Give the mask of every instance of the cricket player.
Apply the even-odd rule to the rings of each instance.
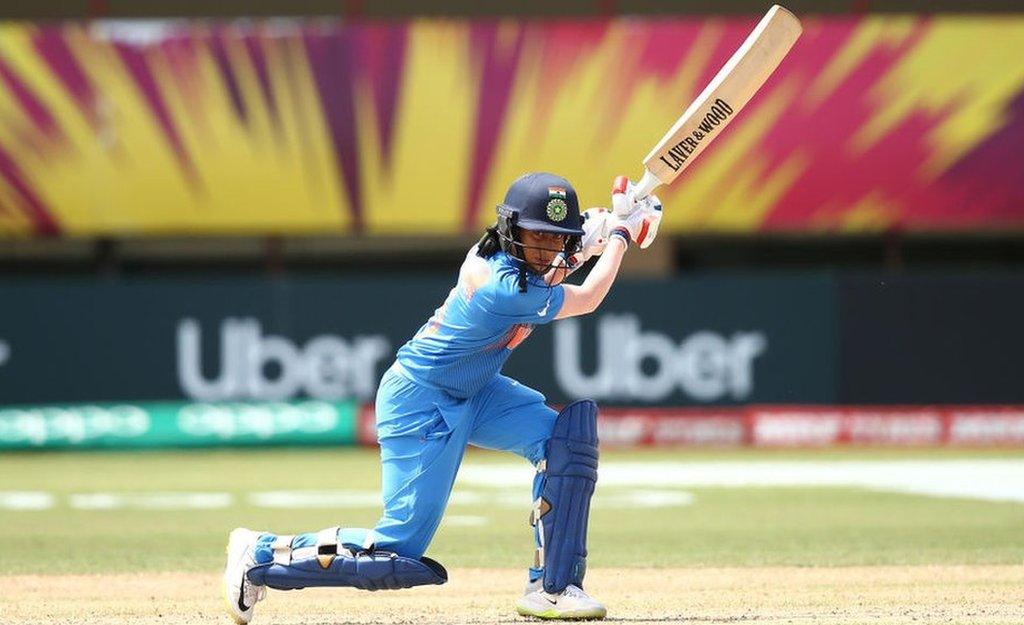
[[[661,204],[654,196],[635,202],[629,180],[617,177],[613,190],[613,211],[594,207],[581,216],[576,192],[566,179],[549,173],[531,173],[514,180],[498,209],[497,221],[468,253],[453,289],[435,313],[397,353],[395,362],[383,375],[376,398],[376,415],[383,476],[383,515],[374,529],[332,527],[291,536],[238,528],[230,533],[224,583],[229,612],[239,625],[251,621],[254,604],[265,596],[266,588],[293,589],[315,586],[349,586],[368,590],[393,589],[446,582],[447,571],[424,554],[439,525],[467,445],[513,452],[535,465],[533,522],[536,552],[524,595],[516,602],[519,615],[557,619],[599,619],[607,614],[604,606],[584,592],[587,520],[598,471],[597,408],[591,399],[573,402],[557,413],[546,405],[544,395],[499,373],[505,361],[536,325],[593,312],[608,294],[628,245],[653,240],[661,218]],[[601,255],[582,285],[564,285],[560,282],[586,259]]]

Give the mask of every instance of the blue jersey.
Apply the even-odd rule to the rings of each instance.
[[[458,282],[442,305],[412,339],[398,350],[397,362],[407,376],[420,384],[445,391],[454,397],[465,398],[473,395],[497,375],[513,349],[529,335],[534,325],[551,322],[556,317],[564,301],[564,289],[561,285],[549,286],[538,276],[529,274],[526,292],[519,292],[519,263],[502,251],[487,259],[477,256],[474,247],[461,267]]]

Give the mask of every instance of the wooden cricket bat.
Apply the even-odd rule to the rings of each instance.
[[[689,107],[644,159],[644,174],[636,185],[635,198],[641,199],[651,194],[656,187],[673,182],[725,128],[765,82],[782,61],[803,31],[799,20],[788,10],[775,4],[761,20],[739,48]]]

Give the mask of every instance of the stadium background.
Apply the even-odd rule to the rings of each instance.
[[[516,5],[328,3],[142,3],[100,1],[7,7],[0,42],[0,294],[0,445],[11,448],[326,441],[336,434],[299,434],[318,409],[372,442],[372,414],[364,408],[393,352],[444,297],[454,268],[513,177],[527,170],[553,170],[573,179],[586,206],[603,204],[613,175],[637,175],[639,159],[747,34],[759,6],[612,2]],[[668,210],[658,246],[629,256],[619,283],[596,316],[541,329],[511,360],[507,372],[545,391],[555,404],[590,395],[605,404],[608,442],[687,444],[913,443],[1020,444],[1024,439],[1024,387],[1021,383],[1024,197],[1024,16],[991,2],[963,14],[942,5],[829,3],[794,7],[807,25],[800,43],[741,118],[681,181],[661,192]],[[226,419],[219,436],[183,424]]]

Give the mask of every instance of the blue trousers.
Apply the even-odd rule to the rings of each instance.
[[[419,558],[424,554],[439,525],[467,445],[516,453],[536,465],[544,456],[546,443],[552,433],[557,413],[546,405],[542,394],[505,376],[498,376],[471,398],[461,399],[415,383],[392,367],[383,377],[377,395],[375,408],[382,467],[383,515],[374,529],[346,528],[339,531],[339,541],[356,546],[372,543],[379,549],[392,551],[404,557]],[[256,562],[272,560],[270,535],[256,549]],[[316,544],[314,532],[298,535],[292,543],[295,548]]]

